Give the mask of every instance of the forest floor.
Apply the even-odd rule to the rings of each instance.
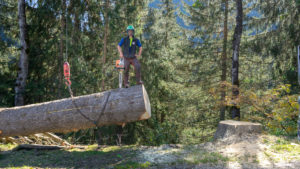
[[[237,138],[229,138],[222,140],[195,145],[178,145],[170,144],[157,147],[151,146],[138,146],[134,145],[128,146],[108,146],[99,150],[96,145],[86,146],[82,149],[75,148],[62,150],[25,150],[11,151],[17,145],[7,144],[0,144],[0,168],[115,168],[119,169],[128,168],[149,168],[154,169],[158,168],[177,169],[191,168],[208,169],[220,169],[224,168],[233,169],[272,168],[293,169],[300,168],[300,145],[297,140],[269,135],[250,135]]]

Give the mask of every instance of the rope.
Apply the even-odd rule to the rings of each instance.
[[[74,99],[74,96],[71,87],[71,82],[66,83],[66,84],[68,88],[69,93],[71,97],[72,103],[76,109],[79,114],[90,122],[95,125],[96,129],[98,127],[98,123],[100,119],[104,113],[106,108],[107,103],[109,99],[111,92],[109,92],[107,97],[106,98],[105,102],[98,117],[96,121],[94,121],[85,115],[80,109],[80,108],[83,108],[78,106]],[[65,22],[66,34],[65,38],[66,48],[66,52],[64,58],[65,62],[67,62],[68,58],[68,45],[67,41],[68,37],[67,26],[67,6],[66,4],[65,13]]]
[[[65,58],[64,58],[66,62],[68,59],[68,50],[67,37],[68,37],[67,30],[67,6],[66,4],[65,11],[65,22],[66,34],[65,39],[66,47],[66,51]]]
[[[68,85],[69,92],[71,97],[72,103],[76,109],[79,114],[90,122],[95,125],[96,129],[98,127],[98,123],[105,111],[106,107],[107,104],[111,94],[111,92],[109,92],[105,100],[105,102],[97,119],[97,120],[94,121],[88,117],[80,110],[83,107],[79,107],[75,101],[74,98],[72,90],[70,85]]]

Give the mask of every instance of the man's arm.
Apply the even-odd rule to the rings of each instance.
[[[136,57],[140,57],[142,53],[142,45],[138,39],[137,41],[137,45],[139,48],[138,56],[137,54]]]
[[[123,54],[121,46],[117,45],[117,48],[119,52],[120,56],[120,58],[123,58],[124,57]]]
[[[118,50],[120,55],[120,58],[123,58],[124,57],[123,54],[121,46],[122,46],[124,42],[124,38],[122,38],[117,47]]]
[[[136,54],[136,57],[140,57],[142,53],[142,47],[139,47],[139,51],[137,56]]]

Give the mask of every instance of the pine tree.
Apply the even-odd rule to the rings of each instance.
[[[21,52],[18,67],[18,76],[16,81],[15,92],[16,93],[15,98],[15,104],[16,106],[20,106],[25,104],[24,100],[25,94],[26,84],[28,73],[28,57],[29,49],[28,42],[29,44],[27,29],[26,17],[25,6],[25,0],[19,0],[18,3],[18,9],[19,17],[18,15],[19,21],[20,34],[21,48]]]

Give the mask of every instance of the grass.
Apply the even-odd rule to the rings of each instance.
[[[225,162],[229,161],[229,158],[224,156],[221,154],[217,152],[208,152],[202,149],[188,146],[189,147],[185,147],[187,153],[183,155],[185,156],[185,157],[182,162],[185,163],[191,164],[195,165],[203,163],[214,163]]]
[[[281,145],[272,145],[271,148],[276,151],[280,153],[289,152],[289,153],[293,152],[297,152],[300,153],[300,149],[299,146],[297,146],[289,144],[285,144]]]
[[[267,149],[264,153],[264,154],[267,158],[275,162],[284,161],[296,160],[300,160],[300,145],[292,142],[296,141],[294,140],[296,139],[291,139],[284,137],[276,137],[276,139],[272,140],[268,140],[267,144],[269,145],[268,151]]]
[[[25,150],[15,151],[6,154],[2,154],[3,157],[0,161],[0,168],[20,168],[24,169],[31,168],[109,168],[124,169],[131,168],[129,169],[142,168],[148,168],[153,165],[149,162],[139,162],[137,158],[139,151],[138,147],[134,145],[128,146],[110,146],[103,148],[99,150],[97,145],[90,145],[83,149],[58,150],[46,151],[39,151],[33,150],[29,151]],[[215,163],[228,161],[228,158],[224,157],[220,154],[216,152],[207,152],[201,149],[197,148],[196,149],[192,146],[193,147],[184,147],[181,152],[174,152],[179,160],[183,159],[181,164],[190,164],[211,163]],[[16,145],[2,145],[2,149],[8,150],[14,148]],[[168,164],[171,165],[177,165],[175,164]]]
[[[293,145],[289,143],[285,143],[287,144],[276,144],[271,146],[271,150],[277,154],[278,154],[282,155],[282,159],[285,160],[296,160],[296,159],[300,160],[300,146],[298,145]]]
[[[20,168],[24,169],[31,168],[108,168],[125,169],[148,168],[154,166],[166,165],[169,166],[183,165],[216,164],[223,164],[227,162],[238,162],[256,164],[260,163],[260,161],[265,159],[260,159],[255,155],[246,154],[240,157],[235,156],[231,157],[232,156],[227,157],[217,152],[207,150],[201,146],[187,145],[178,149],[155,150],[150,148],[141,150],[137,145],[121,146],[110,146],[99,149],[97,145],[90,145],[85,147],[85,149],[78,149],[76,148],[67,150],[37,151],[33,150],[29,151],[26,150],[14,151],[8,153],[0,154],[0,168]],[[263,151],[265,157],[273,162],[280,161],[300,160],[300,145],[295,143],[294,140],[289,140],[282,137],[266,137],[261,141],[267,146]],[[160,162],[151,161],[152,155],[148,160],[147,156],[144,160],[139,160],[141,151],[145,151],[149,150],[153,155],[162,154],[163,157],[167,157],[166,161]],[[7,151],[13,149],[17,145],[9,144],[0,144],[0,149],[3,151]]]
[[[282,154],[284,153],[295,154],[300,156],[300,145],[298,144],[294,144],[290,141],[292,140],[282,139],[284,138],[278,138],[271,146],[271,150],[276,151],[274,152]]]
[[[122,147],[116,146],[111,146],[104,148],[101,150],[97,150],[97,145],[89,145],[84,150],[75,148],[70,150],[53,150],[49,151],[43,150],[44,151],[30,150],[31,151],[25,150],[15,151],[8,153],[0,154],[0,168],[20,168],[24,169],[31,168],[105,168],[109,167],[114,168],[118,167],[120,168],[128,166],[133,166],[130,168],[138,167],[136,168],[141,168],[148,164],[130,163],[128,165],[128,161],[133,161],[133,159],[136,155],[136,151],[132,148],[130,148],[135,146],[126,146]],[[1,145],[1,149],[9,150],[15,147],[14,145]]]
[[[16,147],[18,145],[14,144],[10,144],[12,143],[6,144],[1,144],[0,142],[0,151],[7,151],[12,149]]]
[[[118,165],[114,168],[119,169],[137,169],[148,168],[152,165],[150,164],[152,163],[148,162],[143,163],[131,162],[132,161],[128,162],[125,164]]]
[[[190,155],[181,160],[178,161],[173,163],[173,165],[180,164],[198,165],[199,164],[212,164],[223,163],[229,161],[229,158],[223,156],[217,153],[205,153],[199,156],[195,155]]]

